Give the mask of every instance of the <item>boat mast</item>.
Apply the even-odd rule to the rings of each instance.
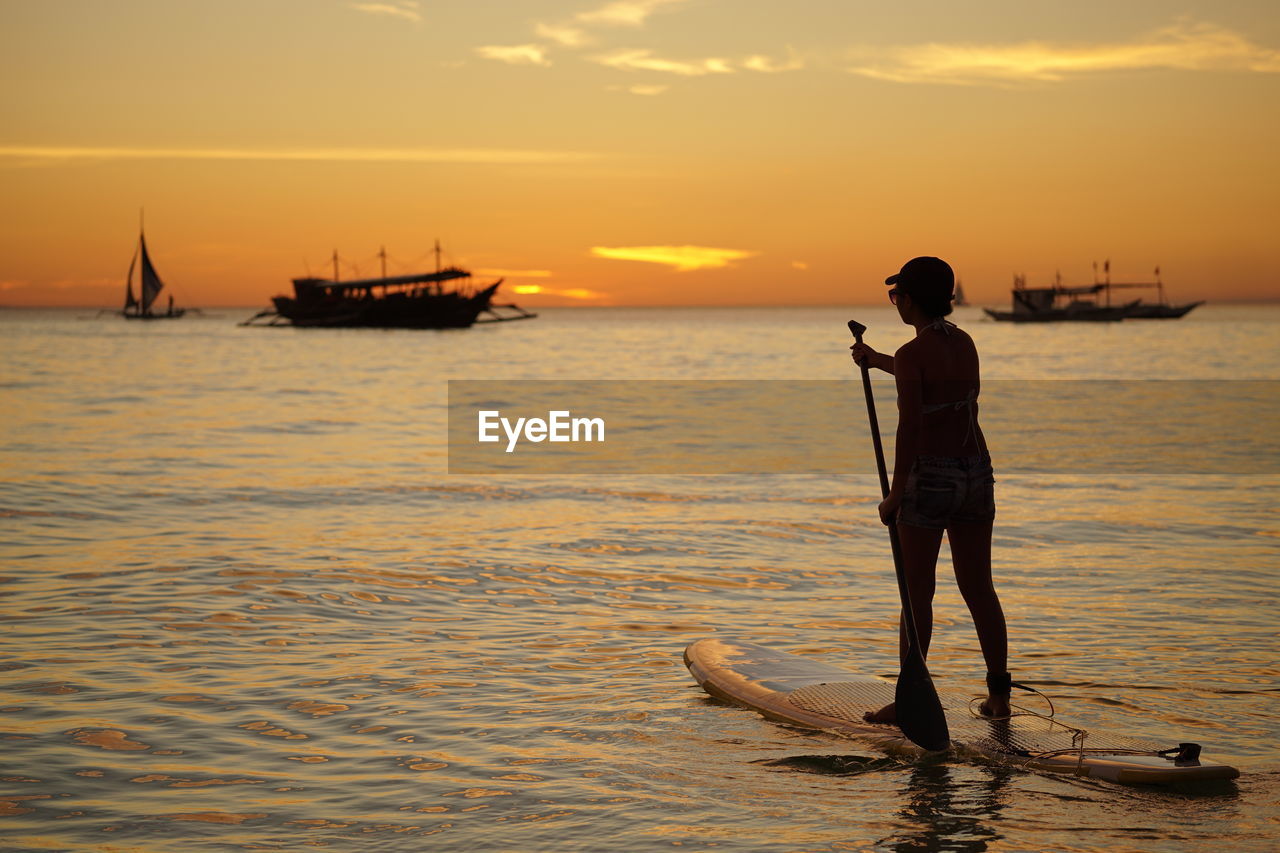
[[[386,277],[386,259],[385,244],[380,249],[379,256],[381,260],[381,276],[384,280]]]
[[[145,315],[150,313],[150,308],[145,280],[145,269],[147,262],[146,243],[145,245],[144,208],[140,207],[139,214],[139,228],[140,232],[139,243],[139,249],[143,262],[143,267],[140,273],[140,287],[138,311],[139,315]]]
[[[334,275],[333,279],[335,282],[339,282],[339,271],[338,254],[335,248],[333,251],[332,260]]]
[[[441,247],[438,237],[435,240],[434,250],[436,265],[435,271],[438,276],[442,269],[441,264]],[[435,288],[437,293],[441,293],[442,285],[438,279],[435,283]]]
[[[131,308],[138,309],[139,304],[133,293],[132,284],[135,267],[141,246],[141,242],[135,246],[135,252],[131,260],[126,280],[126,302],[122,313],[127,313]]]
[[[144,209],[140,207],[139,212],[139,240],[135,247],[135,252],[131,260],[126,281],[126,300],[123,313],[127,314],[130,308],[134,308],[137,312],[141,313],[140,303],[134,296],[132,287],[133,275],[136,263],[143,244],[142,240],[144,221]]]

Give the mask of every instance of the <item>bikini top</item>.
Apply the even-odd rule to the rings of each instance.
[[[928,414],[949,409],[956,410],[967,409],[968,417],[968,422],[964,439],[962,443],[966,445],[970,443],[971,438],[976,439],[977,430],[976,409],[977,389],[971,389],[966,398],[958,401],[933,404],[926,404],[922,406],[922,414]]]
[[[977,428],[976,415],[976,401],[978,393],[976,388],[970,390],[969,394],[964,399],[957,401],[922,405],[922,414],[928,414],[949,409],[957,411],[967,408],[968,416],[968,425],[963,443],[968,444],[971,437],[976,437]],[[956,325],[946,320],[942,317],[939,317],[922,328],[934,328],[949,336]]]

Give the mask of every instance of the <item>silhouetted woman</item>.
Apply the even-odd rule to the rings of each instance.
[[[899,273],[886,279],[888,294],[904,323],[916,328],[916,336],[889,357],[862,343],[852,346],[853,358],[895,375],[899,415],[892,483],[889,495],[878,507],[882,522],[897,525],[906,580],[922,653],[927,655],[932,631],[932,610],[937,560],[944,530],[949,538],[957,583],[974,621],[987,669],[988,697],[980,709],[990,717],[1009,714],[1010,675],[1007,671],[1007,634],[1003,612],[991,578],[992,527],[995,512],[992,465],[978,420],[979,358],[972,337],[944,318],[951,313],[955,278],[949,264],[935,257],[917,257],[905,264]],[[892,703],[866,717],[872,722],[894,722],[896,712]],[[901,651],[906,653],[905,627],[900,628]]]

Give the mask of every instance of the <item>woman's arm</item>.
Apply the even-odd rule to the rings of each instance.
[[[894,357],[894,371],[898,395],[898,405],[899,421],[896,435],[894,467],[890,496],[900,502],[905,490],[908,476],[919,452],[920,438],[923,420],[922,388],[923,384],[921,368],[909,344],[898,350]]]
[[[880,353],[864,343],[856,343],[850,347],[854,361],[858,362],[865,357],[868,367],[882,370],[890,374],[894,374],[894,356]]]

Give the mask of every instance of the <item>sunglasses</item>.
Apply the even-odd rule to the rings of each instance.
[[[888,291],[888,296],[889,300],[893,305],[897,306],[900,292],[898,288],[893,288]]]

